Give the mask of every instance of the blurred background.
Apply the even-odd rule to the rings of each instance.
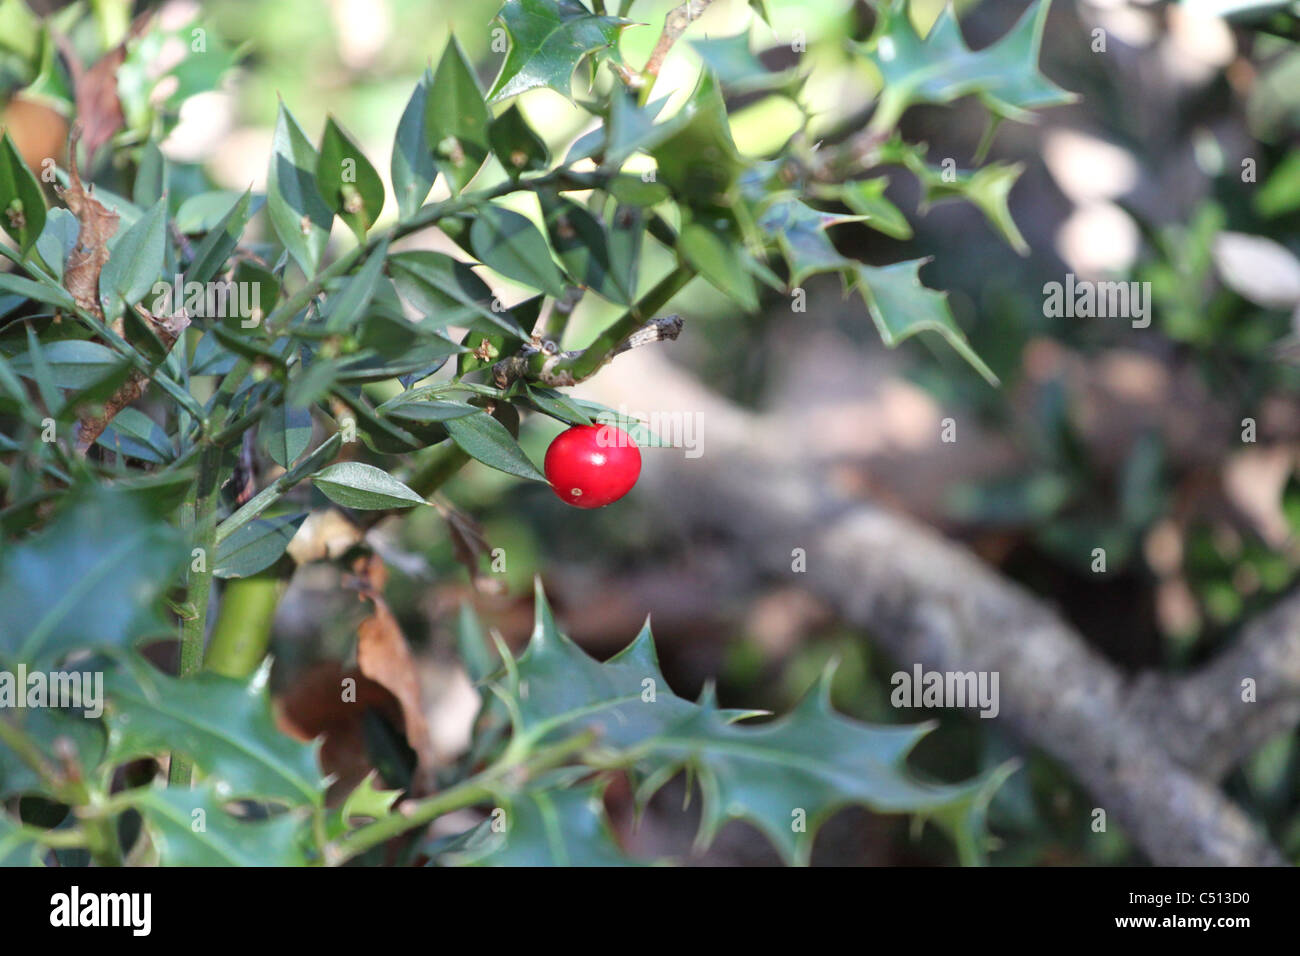
[[[913,762],[935,779],[960,780],[1018,753],[1024,760],[990,807],[994,864],[1131,864],[1143,859],[1118,829],[1091,831],[1089,798],[1061,767],[970,714],[892,708],[889,676],[902,667],[796,573],[773,574],[724,528],[748,516],[720,514],[714,523],[674,495],[674,476],[704,465],[723,490],[734,462],[709,440],[719,405],[694,402],[692,387],[743,412],[757,444],[822,474],[827,491],[909,514],[957,540],[1054,607],[1118,668],[1176,673],[1208,659],[1252,615],[1292,588],[1300,563],[1295,320],[1300,314],[1300,46],[1270,19],[1285,3],[1225,22],[1226,5],[1056,0],[1047,22],[1040,69],[1079,100],[1044,111],[1035,125],[1002,124],[990,142],[989,159],[1024,165],[1008,204],[1028,251],[1020,256],[978,207],[958,202],[921,208],[922,191],[908,171],[890,168],[887,196],[907,220],[889,235],[853,224],[836,230],[843,249],[877,264],[931,255],[923,281],[949,292],[957,320],[1003,384],[993,389],[947,348],[918,339],[886,351],[864,308],[833,281],[810,283],[806,312],[777,295],[748,317],[699,280],[674,301],[687,326],[678,342],[625,356],[577,393],[639,414],[694,413],[699,457],[671,448],[645,449],[648,481],[615,508],[576,514],[546,489],[473,464],[444,489],[452,518],[431,509],[381,527],[374,536],[389,567],[388,597],[418,658],[438,758],[448,763],[464,749],[475,700],[455,656],[455,611],[467,596],[516,649],[531,627],[533,575],[540,574],[568,633],[599,657],[623,647],[650,614],[669,683],[686,697],[715,680],[724,706],[786,710],[836,658],[835,705],[857,718],[886,723],[940,719]],[[193,217],[219,215],[238,192],[263,189],[279,98],[314,138],[331,113],[387,176],[389,143],[413,85],[453,31],[489,84],[501,57],[491,49],[496,0],[431,3],[408,0],[211,0],[156,5],[175,36],[133,48],[118,72],[128,135],[166,126],[175,202]],[[287,719],[305,733],[326,732],[326,763],[347,784],[377,766],[393,784],[410,770],[395,702],[375,684],[365,717],[322,711],[310,692],[352,667],[357,624],[367,612],[335,564],[300,566],[276,622],[274,678]],[[772,28],[753,20],[752,43],[770,68],[798,65],[811,72],[804,99],[827,136],[869,115],[877,80],[844,46],[869,34],[875,15],[867,2],[768,0]],[[68,96],[10,0],[0,0],[0,118],[34,167],[64,149]],[[695,822],[680,783],[662,793],[634,831],[627,793],[609,795],[626,844],[643,855],[675,854],[704,864],[777,862],[766,841],[743,824],[731,824],[707,855],[690,855]],[[950,864],[956,856],[940,835],[857,809],[844,811],[820,833],[813,862],[829,864]],[[1300,859],[1300,753],[1292,730],[1266,743],[1225,784],[1292,860]],[[1150,282],[1153,322],[1045,316],[1044,284],[1079,279]],[[985,116],[974,101],[908,111],[902,133],[964,169],[976,165]],[[776,150],[799,124],[798,111],[779,95],[745,96],[733,128],[740,149],[757,157]],[[520,107],[558,157],[585,131],[584,114],[549,89],[526,93]],[[956,3],[966,40],[976,49],[1001,36],[1026,8],[1021,0]],[[622,47],[630,62],[645,59],[673,2],[637,2]],[[716,0],[690,36],[731,36],[752,22],[743,0]],[[57,3],[30,3],[85,30],[122,30],[137,8],[104,3],[96,21]],[[700,54],[683,42],[664,67],[663,86],[684,97],[700,71]],[[559,425],[538,415],[524,424],[523,446],[537,462]],[[583,304],[565,346],[580,348],[610,314]],[[198,25],[211,56],[173,68]],[[305,547],[329,551],[331,528],[315,520]],[[938,0],[918,0],[912,12],[923,29],[940,12]],[[938,440],[946,418],[960,427],[955,444]],[[472,584],[460,560],[468,548],[479,572]],[[96,179],[111,186],[114,173],[106,154]],[[1094,570],[1096,547],[1106,549],[1105,574]],[[97,45],[71,31],[69,44]],[[501,281],[503,299],[523,297]]]

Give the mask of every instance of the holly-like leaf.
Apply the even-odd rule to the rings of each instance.
[[[347,461],[334,464],[316,474],[312,480],[316,487],[332,501],[345,507],[361,510],[383,510],[393,508],[404,508],[425,503],[424,498],[379,468],[361,462]]]
[[[22,158],[6,131],[0,139],[0,227],[11,236],[24,254],[34,245],[41,234],[46,221],[46,208],[44,195],[37,180]]]
[[[565,788],[546,788],[540,785],[510,795],[503,800],[504,830],[494,831],[489,826],[478,840],[468,841],[437,854],[440,863],[522,867],[580,866],[585,867],[628,866],[635,863],[622,852],[613,836],[603,805],[604,784],[591,783]]]
[[[47,754],[55,753],[55,740],[62,740],[61,748],[68,756],[70,764],[81,769],[83,773],[98,766],[105,752],[106,738],[102,721],[88,716],[77,710],[48,707],[6,708],[0,719],[11,722]],[[0,801],[19,794],[33,794],[54,797],[46,781],[17,754],[0,741]],[[27,687],[15,687],[17,694],[27,694]],[[93,702],[82,699],[83,706],[90,706]]]
[[[746,166],[732,138],[726,107],[716,80],[706,71],[688,102],[655,135],[656,145],[649,150],[658,165],[658,180],[668,186],[678,197],[692,206],[710,210],[732,206],[733,189]]]
[[[205,867],[294,866],[305,865],[307,860],[302,848],[307,822],[297,813],[281,813],[267,820],[242,820],[225,809],[223,796],[213,787],[189,789],[157,786],[132,792],[132,805],[140,812],[164,866]]]
[[[891,129],[909,106],[919,103],[948,103],[964,95],[977,94],[994,116],[1029,121],[1032,109],[1069,102],[1075,97],[1045,78],[1038,70],[1038,55],[1050,0],[1041,0],[1030,7],[1006,35],[980,51],[972,51],[966,44],[951,5],[945,6],[925,38],[918,34],[909,14],[910,0],[891,0],[877,7],[877,28],[867,43],[855,45],[880,71],[884,84],[871,126],[883,130]]]
[[[50,525],[32,537],[0,550],[0,658],[10,663],[25,662],[32,667],[53,662],[72,650],[100,647],[126,647],[142,639],[169,633],[173,628],[160,616],[160,600],[186,555],[181,533],[157,518],[140,495],[104,487],[93,487],[76,494]]]
[[[830,702],[831,671],[789,715],[759,725],[745,719],[754,713],[719,710],[709,689],[698,704],[674,695],[659,670],[648,626],[628,648],[602,665],[559,633],[539,585],[535,628],[526,652],[515,661],[507,661],[502,678],[494,685],[518,735],[534,741],[561,738],[593,729],[601,747],[633,753],[635,777],[640,780],[639,797],[644,800],[679,771],[688,768],[698,782],[704,801],[700,840],[706,844],[728,818],[744,818],[766,833],[787,860],[806,863],[819,825],[839,808],[860,804],[879,812],[909,812],[932,817],[955,834],[963,860],[974,863],[979,857],[984,805],[1005,771],[959,785],[932,785],[915,778],[906,765],[907,756],[932,725],[904,727],[866,725],[835,713]],[[807,822],[801,829],[791,826],[793,819]]]
[[[796,199],[781,199],[772,203],[759,219],[759,225],[780,248],[788,264],[791,286],[799,286],[812,274],[839,270],[850,262],[836,250],[826,233],[826,228],[843,223],[861,221],[864,217],[859,215],[845,216],[821,212]]]
[[[571,99],[573,73],[580,63],[589,56],[606,57],[619,61],[616,46],[620,31],[631,22],[618,17],[594,14],[576,0],[507,0],[497,17],[510,35],[510,48],[490,94],[492,100],[507,98],[538,87],[548,87]]]
[[[319,151],[315,172],[321,195],[325,202],[349,227],[360,242],[364,242],[367,230],[373,225],[382,210],[385,194],[383,183],[377,172],[356,144],[343,131],[331,116],[326,122]]]
[[[863,297],[885,345],[892,348],[911,336],[923,331],[939,332],[953,348],[992,385],[998,385],[998,378],[970,346],[962,330],[958,327],[949,307],[946,294],[923,286],[919,277],[919,269],[927,260],[911,260],[881,267],[854,263],[849,279]]]
[[[841,202],[873,229],[896,239],[908,239],[912,237],[913,231],[905,216],[884,194],[889,184],[888,177],[878,176],[872,178],[839,184],[831,184],[818,187],[815,193],[819,198],[835,200]]]
[[[299,125],[282,103],[279,109],[267,182],[267,209],[272,226],[281,242],[308,276],[314,276],[329,238],[333,215],[320,193],[315,174],[318,158],[316,151]]]
[[[426,101],[425,124],[426,145],[453,194],[460,192],[479,170],[490,151],[489,132],[490,117],[471,65],[453,37],[448,41],[435,73],[431,92]]]
[[[108,705],[105,721],[109,729],[109,756],[115,762],[170,751],[188,756],[225,799],[264,799],[293,806],[322,804],[325,785],[317,765],[317,745],[302,743],[284,734],[274,722],[267,687],[269,667],[264,665],[250,680],[237,680],[206,671],[183,680],[166,676],[141,663],[130,672],[112,671],[104,678]]]
[[[0,809],[0,867],[38,866],[42,848],[35,838],[35,834],[32,829],[24,826]]]

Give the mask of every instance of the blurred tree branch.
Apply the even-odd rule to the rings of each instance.
[[[1129,679],[1089,646],[1085,639],[1048,605],[927,526],[869,503],[838,496],[823,473],[792,456],[786,431],[717,397],[657,355],[647,354],[624,374],[594,383],[595,398],[612,405],[636,403],[645,392],[637,373],[651,380],[659,407],[688,409],[708,423],[708,454],[690,459],[667,453],[648,458],[644,479],[666,519],[730,536],[762,574],[791,575],[791,551],[801,547],[808,555],[804,586],[830,603],[843,618],[863,628],[900,663],[944,671],[996,671],[1000,674],[1001,717],[1019,738],[1057,758],[1154,862],[1165,865],[1282,865],[1285,861],[1251,819],[1219,789],[1216,779],[1265,738],[1300,722],[1300,597],[1290,599],[1247,628],[1239,642],[1217,660],[1185,677]],[[1253,676],[1259,685],[1259,703],[1241,704],[1240,679]]]

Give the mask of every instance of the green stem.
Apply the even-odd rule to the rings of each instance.
[[[199,474],[192,493],[193,499],[185,504],[185,519],[192,532],[193,547],[201,550],[202,559],[199,571],[192,571],[187,602],[192,612],[182,623],[179,674],[182,678],[191,676],[201,670],[208,604],[211,596],[213,567],[216,559],[216,510],[219,497],[222,449],[208,443],[200,458]],[[174,786],[188,786],[191,780],[192,764],[180,754],[173,753],[168,780]]]
[[[205,661],[205,669],[231,678],[246,678],[254,672],[265,657],[269,647],[275,612],[287,583],[284,574],[272,568],[248,577],[232,579],[224,585],[221,601]]]
[[[668,274],[618,319],[600,333],[586,349],[557,358],[538,352],[529,362],[529,377],[536,377],[545,372],[546,380],[559,384],[573,384],[590,377],[608,361],[615,349],[652,318],[695,276],[687,267],[678,266]]]
[[[216,544],[220,545],[234,532],[255,519],[301,481],[315,472],[320,465],[334,457],[342,443],[341,433],[335,433],[292,469],[284,473],[221,523],[215,533]]]
[[[563,763],[574,754],[589,747],[595,739],[595,733],[589,730],[538,751],[531,756],[520,760],[508,752],[503,758],[480,773],[432,797],[404,804],[402,810],[360,828],[345,836],[336,843],[326,858],[334,864],[343,862],[412,829],[426,825],[438,817],[453,811],[477,805],[495,797],[499,782],[509,775],[522,771],[524,776],[535,774]]]

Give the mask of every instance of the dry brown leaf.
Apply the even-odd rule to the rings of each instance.
[[[100,274],[109,257],[108,242],[117,231],[119,220],[118,214],[104,206],[93,194],[93,185],[86,188],[80,177],[77,160],[77,142],[83,133],[79,124],[73,127],[69,142],[69,187],[56,190],[81,226],[77,243],[70,254],[64,272],[64,285],[79,307],[103,319],[99,293]]]
[[[126,57],[128,43],[143,33],[153,15],[148,11],[135,18],[124,41],[111,50],[87,70],[66,38],[57,36],[58,44],[66,62],[73,82],[76,113],[82,129],[88,168],[93,166],[95,156],[101,146],[108,142],[126,123],[118,93],[117,74]]]
[[[431,733],[427,721],[416,664],[399,624],[381,594],[387,578],[387,570],[378,555],[359,558],[354,567],[359,579],[361,596],[372,603],[374,611],[359,625],[357,659],[359,668],[364,675],[388,689],[401,705],[408,744],[417,755],[417,765],[412,787],[415,792],[426,793],[431,791],[436,760]]]

